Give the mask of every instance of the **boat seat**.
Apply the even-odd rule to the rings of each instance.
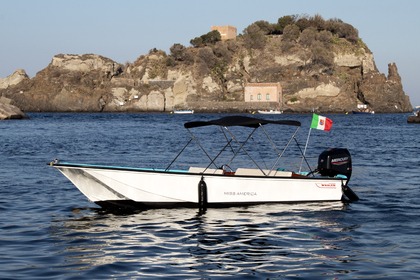
[[[204,174],[223,174],[223,169],[209,169],[211,168],[206,169],[203,167],[190,167],[188,171],[192,173],[203,173],[204,171]]]
[[[290,177],[292,176],[292,172],[290,171],[279,171],[273,170],[270,174],[270,170],[263,169],[264,173],[259,169],[243,168],[238,168],[235,174],[238,175],[260,176],[265,176],[269,174],[269,176],[282,177]]]

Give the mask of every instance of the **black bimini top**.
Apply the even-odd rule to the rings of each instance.
[[[214,125],[219,126],[240,126],[256,128],[261,125],[272,124],[286,125],[293,126],[301,126],[301,123],[299,121],[287,120],[269,120],[250,117],[244,116],[228,116],[219,119],[208,121],[194,121],[185,123],[184,126],[186,128],[192,128],[206,126]]]

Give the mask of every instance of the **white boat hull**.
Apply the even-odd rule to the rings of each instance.
[[[194,110],[176,110],[172,112],[175,114],[193,114],[194,112]]]
[[[274,110],[258,110],[258,113],[261,114],[282,114],[283,112],[284,111]]]
[[[270,203],[302,202],[317,201],[337,201],[342,199],[343,192],[342,187],[345,182],[338,178],[317,178],[301,176],[297,177],[234,175],[192,173],[187,171],[165,171],[130,168],[84,165],[62,163],[53,165],[67,177],[89,200],[102,206],[115,204],[120,205],[125,204],[129,205],[134,204],[138,207],[165,207],[188,206],[195,207],[203,202],[199,200],[200,193],[198,185],[202,179],[206,187],[206,206],[220,207],[225,206]]]

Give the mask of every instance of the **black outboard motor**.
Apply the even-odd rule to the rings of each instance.
[[[318,161],[318,171],[322,176],[326,176],[333,177],[339,174],[347,176],[347,181],[349,181],[352,171],[352,164],[350,152],[344,148],[332,148],[322,152],[319,156]]]

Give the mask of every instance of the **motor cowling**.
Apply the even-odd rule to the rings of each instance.
[[[323,176],[335,177],[340,174],[346,176],[349,181],[352,171],[352,162],[350,153],[347,149],[343,148],[332,148],[322,152],[319,156],[318,161],[318,172]]]

